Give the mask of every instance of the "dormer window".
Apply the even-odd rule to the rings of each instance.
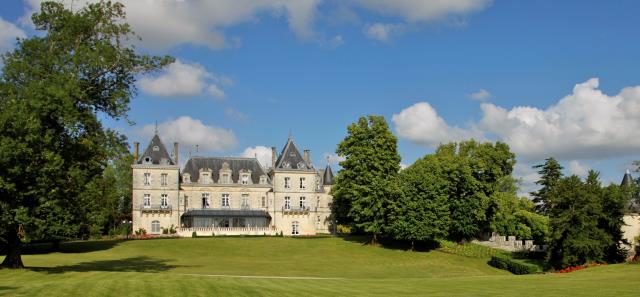
[[[152,150],[155,151],[159,151],[159,146],[153,146]]]
[[[247,174],[242,174],[241,179],[241,184],[246,185],[250,184],[249,183],[249,175]]]
[[[182,179],[183,183],[189,183],[191,182],[190,178],[190,174],[186,173],[184,173]]]
[[[202,178],[201,183],[204,184],[209,184],[210,178],[210,177],[209,173],[202,173]]]
[[[263,176],[260,176],[260,184],[266,184],[267,182],[267,177],[265,175],[261,175]]]
[[[292,165],[288,162],[286,161],[282,163],[282,167],[285,168],[290,168],[291,166]]]
[[[149,156],[145,156],[147,157],[144,157],[143,161],[145,162],[143,163],[149,164],[147,163],[151,163],[151,158]]]
[[[300,169],[305,169],[306,167],[304,162],[300,162],[297,164],[297,168]]]
[[[225,184],[229,184],[230,182],[230,175],[226,173],[225,173],[221,175],[220,179],[220,183]]]

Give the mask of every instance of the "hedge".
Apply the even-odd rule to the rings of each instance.
[[[517,275],[530,274],[536,273],[538,271],[538,267],[536,265],[524,263],[518,261],[505,256],[495,255],[497,256],[492,256],[491,260],[489,261],[489,265],[500,269],[507,270]]]

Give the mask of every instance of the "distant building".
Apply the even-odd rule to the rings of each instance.
[[[139,143],[135,143],[135,162],[132,166],[133,170],[132,214],[133,230],[145,229],[149,234],[160,234],[173,226],[181,236],[191,236],[194,231],[199,235],[257,235],[282,233],[290,236],[329,233],[332,196],[330,192],[333,182],[333,174],[329,165],[323,170],[317,170],[311,162],[310,151],[305,149],[302,155],[290,137],[280,154],[272,147],[272,168],[264,168],[256,158],[222,157],[190,157],[181,170],[179,164],[178,143],[174,143],[173,154],[169,154],[157,133],[142,154],[138,155]]]
[[[629,203],[623,218],[625,225],[622,226],[622,230],[625,238],[631,245],[629,252],[631,257],[635,256],[637,248],[640,244],[637,239],[640,235],[640,205],[638,205],[638,201],[634,200]],[[621,186],[630,186],[634,182],[629,170],[627,170],[621,182]]]

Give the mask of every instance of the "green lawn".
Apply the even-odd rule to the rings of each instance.
[[[60,253],[25,255],[22,260],[30,268],[20,271],[0,269],[0,295],[17,296],[41,295],[46,296],[219,296],[264,295],[268,296],[357,295],[405,296],[410,295],[453,296],[530,296],[534,295],[557,296],[579,295],[606,296],[619,295],[638,296],[640,288],[640,265],[623,264],[591,268],[567,274],[550,274],[515,276],[487,265],[490,253],[477,248],[469,249],[477,252],[466,255],[451,247],[425,252],[415,252],[364,245],[360,242],[331,237],[302,239],[290,238],[232,238],[217,237],[134,241],[106,241],[66,244]]]

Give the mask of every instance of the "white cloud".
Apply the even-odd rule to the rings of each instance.
[[[404,29],[402,25],[394,24],[374,23],[374,24],[366,26],[363,31],[366,37],[376,40],[384,42],[388,42],[392,37],[392,35],[401,33]]]
[[[26,33],[21,29],[14,24],[10,22],[6,21],[0,17],[0,54],[4,53],[14,48],[16,42],[16,38],[26,38]]]
[[[346,158],[342,156],[340,156],[336,154],[328,153],[324,153],[323,156],[327,163],[334,165],[338,165],[338,163],[343,161],[347,159]]]
[[[198,147],[198,151],[226,151],[234,148],[237,144],[237,140],[233,131],[224,129],[213,125],[207,125],[198,119],[194,119],[188,116],[183,116],[176,119],[165,122],[158,125],[159,136],[165,141],[165,145],[175,142],[179,142],[181,147],[181,152],[186,152],[190,150],[195,150],[196,144]],[[150,139],[154,135],[155,125],[145,125],[141,130],[141,135],[146,138]]]
[[[441,143],[470,139],[483,140],[484,138],[482,132],[474,128],[470,129],[463,129],[453,126],[448,125],[437,113],[435,109],[427,102],[419,102],[403,110],[398,114],[392,115],[392,120],[395,124],[398,135],[413,142],[430,147],[434,147]]]
[[[237,110],[231,107],[227,107],[224,111],[227,116],[235,120],[241,121],[243,122],[248,120],[249,118],[249,116],[248,115]]]
[[[226,98],[226,93],[216,85],[214,84],[210,84],[207,89],[208,93],[215,97],[215,98],[222,99]]]
[[[241,153],[240,157],[253,158],[257,158],[260,163],[264,168],[268,168],[272,166],[272,153],[271,148],[264,146],[256,146],[254,147],[248,147]]]
[[[219,82],[228,85],[232,85],[233,81],[227,77],[221,76],[217,76],[207,71],[202,65],[195,63],[191,64],[185,63],[177,59],[175,62],[167,66],[159,75],[155,76],[144,77],[139,80],[139,86],[145,92],[151,95],[169,97],[186,97],[202,95],[205,90],[217,99],[224,99],[226,96],[225,92],[215,83]]]
[[[577,160],[573,160],[569,162],[569,170],[571,174],[577,175],[581,177],[586,177],[590,168],[587,166],[582,164],[578,161]]]
[[[573,93],[559,100],[556,104],[545,109],[530,107],[515,107],[510,110],[488,103],[481,104],[484,115],[479,125],[483,129],[509,144],[518,155],[528,159],[540,160],[549,157],[566,160],[589,159],[601,159],[637,153],[640,148],[640,86],[624,88],[618,95],[608,96],[598,89],[599,82],[596,77],[585,82],[575,85]]]
[[[521,196],[529,197],[531,192],[539,190],[539,185],[534,183],[539,180],[539,175],[535,169],[530,164],[517,162],[514,168],[513,175],[518,181],[518,195]]]
[[[469,94],[469,97],[473,100],[477,101],[484,102],[492,96],[491,93],[484,89],[481,89],[476,92]]]
[[[258,22],[261,16],[268,15],[275,17],[285,17],[288,21],[290,29],[300,38],[310,38],[314,36],[312,27],[316,12],[316,8],[320,0],[273,0],[251,1],[226,0],[206,1],[162,0],[120,0],[126,5],[127,21],[132,27],[134,31],[142,37],[143,46],[150,49],[161,50],[187,43],[205,46],[216,49],[234,46],[237,42],[232,37],[230,42],[224,32],[227,28],[250,22]],[[39,10],[41,0],[28,0],[27,3],[31,9],[22,19],[28,19],[33,11]],[[72,2],[75,7],[81,7],[88,2],[97,2],[90,0]]]
[[[402,18],[408,22],[428,22],[440,20],[453,15],[464,15],[485,9],[491,4],[492,0],[396,0],[392,1],[384,0],[354,0],[352,1],[361,7],[374,11],[383,15],[398,17]]]

